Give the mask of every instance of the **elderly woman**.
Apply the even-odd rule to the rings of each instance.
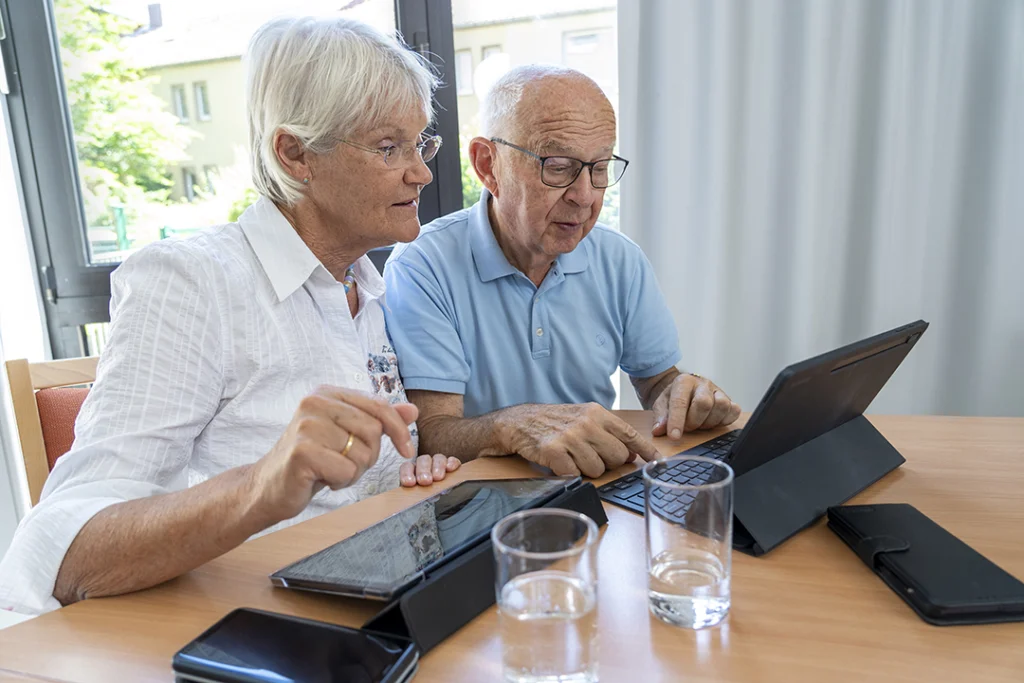
[[[25,518],[0,569],[0,607],[28,612],[46,611],[87,597],[119,594],[149,587],[181,574],[233,548],[255,534],[304,520],[398,485],[430,484],[458,466],[456,458],[416,456],[415,407],[407,403],[383,316],[384,283],[365,253],[371,248],[414,240],[420,231],[416,200],[432,176],[425,164],[436,153],[441,139],[426,135],[436,79],[417,54],[366,25],[337,17],[272,20],[254,35],[248,53],[247,100],[254,182],[262,197],[234,223],[211,228],[188,240],[156,242],[131,257],[112,275],[112,318],[109,343],[99,363],[97,380],[78,418],[74,448],[53,468],[39,504]]]

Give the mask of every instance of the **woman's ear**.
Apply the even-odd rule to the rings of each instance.
[[[292,134],[279,129],[275,134],[274,141],[274,150],[278,161],[291,177],[301,182],[308,184],[312,176],[312,171],[305,148],[298,139]]]
[[[488,139],[479,136],[472,139],[469,144],[469,154],[471,163],[479,179],[492,196],[499,197],[499,191],[496,173],[496,145]]]

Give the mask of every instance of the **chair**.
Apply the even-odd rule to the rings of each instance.
[[[89,390],[79,385],[91,384],[95,381],[98,356],[34,363],[22,359],[11,360],[5,363],[29,488],[31,505],[37,504],[45,482],[57,459],[69,451],[74,441],[74,422]]]

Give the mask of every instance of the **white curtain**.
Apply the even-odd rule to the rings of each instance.
[[[919,318],[929,320],[931,327],[871,408],[873,412],[1024,416],[1024,0],[619,0],[620,153],[633,161],[623,181],[621,226],[650,256],[679,327],[685,367],[713,378],[749,411],[776,373],[787,364]]]

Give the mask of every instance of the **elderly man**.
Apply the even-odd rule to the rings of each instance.
[[[737,418],[741,409],[710,380],[675,369],[680,357],[676,330],[649,263],[638,246],[619,233],[596,224],[606,188],[618,182],[629,163],[613,154],[617,127],[612,106],[594,82],[576,71],[555,67],[528,66],[511,70],[496,83],[484,102],[484,135],[470,141],[470,159],[485,189],[477,205],[428,224],[414,243],[396,247],[385,269],[388,290],[386,314],[410,401],[419,407],[420,452],[444,452],[462,459],[517,453],[558,473],[597,476],[635,458],[652,459],[657,453],[649,440],[607,410],[615,397],[610,377],[618,367],[628,374],[644,407],[655,411],[654,434],[679,439],[684,431],[726,425]]]

